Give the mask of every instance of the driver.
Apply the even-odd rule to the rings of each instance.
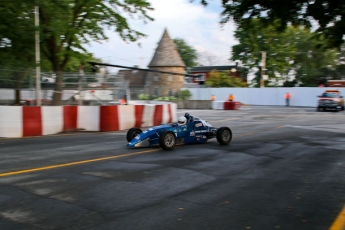
[[[180,116],[178,119],[178,125],[181,126],[186,124],[187,122],[187,120],[185,116]]]
[[[187,123],[191,122],[193,120],[193,116],[189,116],[191,115],[189,113],[185,113],[185,115],[184,115],[187,121],[185,122]]]

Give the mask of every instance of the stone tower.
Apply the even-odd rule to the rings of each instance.
[[[173,41],[170,37],[166,28],[151,61],[149,65],[148,64],[149,69],[176,73],[185,74],[185,65]],[[151,95],[160,96],[174,96],[176,92],[182,88],[184,83],[184,75],[175,75],[159,73],[150,72],[148,75],[148,79],[150,83],[150,91]]]

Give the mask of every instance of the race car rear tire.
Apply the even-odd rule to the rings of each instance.
[[[142,131],[140,128],[132,128],[128,130],[127,133],[126,138],[129,143],[133,138],[143,132]]]
[[[219,128],[218,128],[216,136],[218,143],[222,145],[227,145],[231,142],[232,138],[232,132],[230,128],[226,127],[221,127]]]
[[[162,148],[166,150],[170,150],[174,148],[176,144],[176,137],[175,133],[171,131],[165,130],[160,133],[159,140],[159,144]]]

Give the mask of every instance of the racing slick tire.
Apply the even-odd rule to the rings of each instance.
[[[143,132],[142,131],[140,128],[132,128],[128,130],[127,133],[126,138],[129,143],[133,138]]]
[[[342,106],[341,109],[341,111],[344,111],[344,106]]]
[[[232,132],[230,128],[226,127],[222,127],[218,128],[216,135],[217,140],[219,144],[223,145],[227,145],[231,142],[232,138]]]
[[[159,144],[163,149],[167,150],[171,150],[175,147],[176,143],[176,137],[175,133],[171,131],[165,130],[160,133],[159,140]]]

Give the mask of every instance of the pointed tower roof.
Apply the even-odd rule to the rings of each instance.
[[[166,28],[161,39],[150,63],[147,67],[185,67],[185,65],[173,41],[170,37],[167,30]]]

